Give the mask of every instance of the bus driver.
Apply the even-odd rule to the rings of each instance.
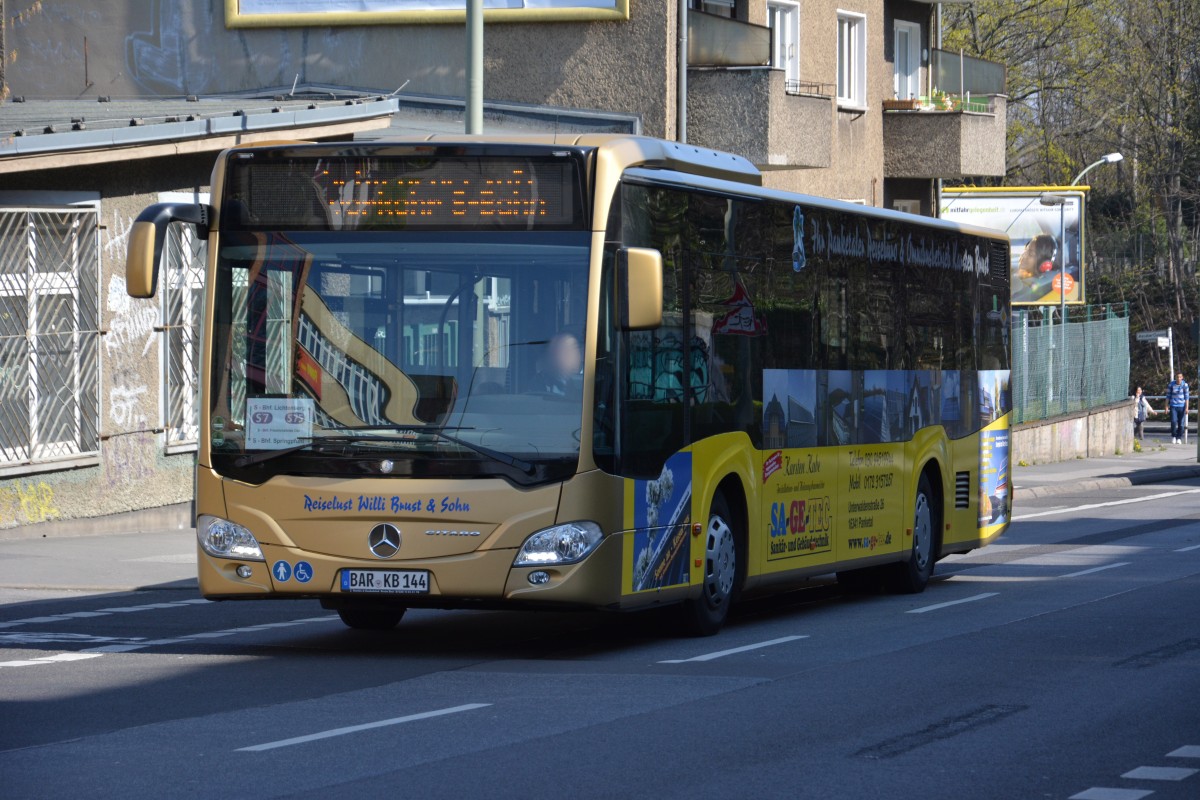
[[[577,395],[581,390],[583,355],[578,338],[570,331],[560,331],[549,340],[545,354],[540,364],[535,385],[538,389],[547,393],[562,396]]]

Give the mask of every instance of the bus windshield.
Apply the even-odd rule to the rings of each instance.
[[[225,231],[219,243],[213,319],[212,466],[223,475],[256,484],[276,475],[458,477],[501,476],[521,486],[564,479],[573,473],[578,461],[582,412],[582,349],[589,235],[580,231]]]

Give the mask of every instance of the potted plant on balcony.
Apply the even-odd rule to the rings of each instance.
[[[909,98],[903,99],[895,98],[893,99],[883,99],[883,111],[908,111],[919,110],[921,106],[919,98]]]
[[[956,109],[957,105],[957,98],[942,90],[934,90],[931,100],[933,108],[940,111],[951,111]]]

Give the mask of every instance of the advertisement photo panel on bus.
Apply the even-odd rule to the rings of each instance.
[[[691,519],[692,485],[692,456],[690,452],[682,452],[669,457],[657,479],[650,480],[634,480],[627,482],[632,488],[633,531],[632,540],[632,592],[638,592],[689,583],[689,534]]]

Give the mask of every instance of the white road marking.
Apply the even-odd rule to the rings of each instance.
[[[691,658],[659,661],[660,664],[677,664],[695,662],[704,662],[730,655],[803,639],[810,638],[806,635],[784,637],[744,646],[706,654]]]
[[[472,703],[444,709],[405,716],[381,721],[334,729],[303,736],[240,748],[235,752],[259,752],[363,731],[478,709],[490,706],[490,703]]]
[[[35,659],[16,661],[0,662],[0,668],[10,667],[33,666],[55,663],[83,660],[99,657],[102,654],[96,653],[62,653],[54,655]]]
[[[1167,754],[1168,757],[1191,758],[1200,758],[1200,746],[1183,746],[1172,752]]]
[[[1077,577],[1128,565],[1132,562],[1118,562],[1070,573],[1058,577],[1063,578],[1070,578]]]
[[[1140,800],[1153,794],[1155,792],[1147,790],[1094,787],[1082,792],[1071,796],[1068,800]]]
[[[1178,549],[1173,552],[1187,552],[1195,550],[1200,549],[1200,544],[1195,545]]]
[[[102,637],[83,634],[47,634],[34,632],[6,634],[0,634],[0,645],[72,641],[89,643],[108,642],[98,646],[87,648],[75,653],[67,653],[35,659],[0,662],[0,667],[29,666],[93,658],[106,654],[133,652],[150,648],[195,642],[276,628],[289,627],[313,623],[334,621],[339,618],[335,615],[324,616],[185,635],[180,637],[151,640],[143,640],[136,637]]]
[[[924,613],[961,604],[967,603],[989,598],[999,594],[996,592],[989,592],[976,595],[958,600],[950,601],[910,610],[905,613],[915,614]]]
[[[106,616],[116,613],[130,613],[163,609],[168,609],[200,604],[205,604],[211,602],[201,598],[165,603],[155,603],[138,606],[105,608],[97,611],[81,611],[38,617],[19,619],[0,623],[0,629],[32,624],[42,624],[76,619]]]
[[[1027,514],[1013,516],[1013,521],[1017,521],[1094,509],[1143,502],[1189,494],[1200,493],[1200,489],[1190,489],[1174,492],[1160,493],[1143,497],[1063,508]]]
[[[1123,774],[1121,778],[1141,780],[1181,781],[1195,774],[1200,770],[1188,768],[1166,767],[1156,767],[1142,766]]]

